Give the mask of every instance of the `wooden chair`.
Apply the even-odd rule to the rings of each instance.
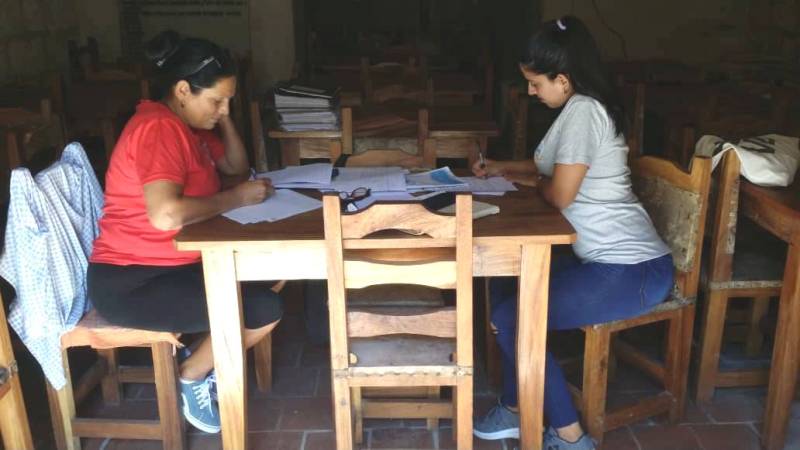
[[[700,272],[703,236],[710,185],[710,159],[693,158],[690,174],[685,172],[672,162],[654,157],[644,156],[633,161],[632,169],[635,191],[652,219],[660,235],[672,250],[676,270],[674,290],[670,298],[649,312],[634,318],[584,327],[585,347],[583,362],[583,384],[581,389],[570,385],[575,403],[582,413],[588,433],[600,444],[605,432],[658,414],[667,413],[672,422],[682,418],[684,411],[696,298]],[[612,344],[617,358],[635,366],[664,385],[663,391],[612,411],[606,411],[606,401],[609,360]],[[663,360],[654,360],[645,353],[614,335],[618,332],[658,322],[665,322],[667,329]]]
[[[426,105],[433,105],[433,84],[424,67],[416,66],[411,63],[407,66],[402,64],[386,63],[371,65],[368,58],[361,58],[361,83],[363,90],[364,103],[382,103],[392,100],[400,99],[414,101]]]
[[[180,345],[177,334],[116,327],[107,323],[93,309],[85,315],[74,329],[62,336],[62,359],[68,383],[58,391],[48,383],[48,397],[57,449],[80,449],[80,437],[162,440],[165,449],[186,449],[183,417],[179,409],[179,397],[177,391],[177,366],[174,355],[174,346]],[[105,403],[120,404],[120,382],[150,382],[155,381],[159,416],[158,420],[106,419],[79,418],[76,414],[76,405],[88,396],[97,384],[101,384]],[[87,346],[98,350],[100,358],[81,378],[74,388],[71,380],[67,350],[71,347]],[[151,347],[154,365],[151,373],[147,368],[119,368],[116,350],[122,347],[143,347]]]
[[[471,196],[457,195],[456,216],[444,216],[429,212],[421,204],[376,204],[359,213],[342,215],[338,196],[326,195],[323,200],[328,268],[328,286],[331,332],[331,356],[334,410],[337,450],[353,449],[353,418],[380,408],[389,417],[429,417],[433,412],[439,417],[454,417],[454,435],[458,449],[472,449],[472,241]],[[351,308],[346,301],[346,290],[387,283],[422,284],[433,288],[456,288],[456,306],[447,308],[401,308],[391,307]],[[408,401],[387,400],[380,402],[362,399],[361,389],[367,387],[387,388],[393,386],[454,386],[453,405],[437,399],[427,401],[425,407],[408,408]],[[366,237],[374,232],[388,229],[409,231],[415,235]],[[361,430],[357,430],[356,442],[360,441]]]
[[[629,128],[627,138],[627,144],[629,149],[628,160],[631,161],[643,155],[644,118],[645,100],[645,84],[640,82],[633,84],[627,83],[622,85],[622,93],[625,105],[625,109],[629,119]]]
[[[527,157],[528,147],[527,141],[528,133],[528,114],[529,98],[524,88],[514,84],[508,91],[507,108],[511,122],[512,144],[512,154],[514,160],[520,160]]]
[[[768,368],[722,371],[719,362],[724,327],[730,298],[752,298],[745,341],[745,353],[750,356],[757,354],[763,343],[763,337],[759,329],[760,322],[767,312],[771,298],[780,296],[785,256],[778,251],[777,255],[771,254],[768,235],[759,239],[759,243],[749,242],[746,235],[737,237],[737,230],[742,231],[741,226],[737,226],[740,177],[740,161],[735,151],[729,151],[723,158],[718,177],[716,203],[714,212],[707,272],[704,282],[706,305],[700,334],[701,349],[699,354],[696,399],[698,403],[709,402],[712,398],[716,387],[747,386],[766,384],[768,380]]]
[[[8,449],[33,450],[34,446],[30,430],[27,413],[20,382],[20,377],[6,318],[5,310],[2,306],[2,298],[0,298],[0,432],[2,436],[3,448]]]

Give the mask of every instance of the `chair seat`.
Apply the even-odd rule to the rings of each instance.
[[[96,349],[107,349],[121,347],[143,346],[159,342],[166,342],[181,347],[182,345],[178,340],[179,334],[167,332],[161,332],[121,327],[111,324],[99,315],[95,309],[91,309],[83,317],[75,327],[61,337],[62,348],[67,348],[81,346],[89,346]]]
[[[756,234],[751,232],[750,227],[742,226],[739,230],[733,259],[731,281],[720,281],[708,283],[708,287],[713,290],[730,289],[781,288],[782,282],[787,250],[786,244],[764,231]],[[744,223],[743,219],[740,223]]]
[[[370,306],[405,306],[440,307],[444,305],[444,300],[439,289],[418,285],[392,284],[371,286],[361,289],[347,289],[347,305],[352,308]]]
[[[582,327],[583,330],[590,328],[612,327],[617,328],[625,328],[624,323],[630,321],[643,322],[647,322],[647,317],[657,314],[670,311],[674,311],[687,306],[695,304],[694,299],[687,299],[678,297],[674,295],[667,300],[659,304],[652,309],[643,314],[634,317]]]

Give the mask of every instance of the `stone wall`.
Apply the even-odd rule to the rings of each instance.
[[[45,73],[55,71],[66,71],[67,63],[67,40],[79,38],[79,26],[76,11],[76,0],[0,0],[0,76],[0,84],[28,81]]]

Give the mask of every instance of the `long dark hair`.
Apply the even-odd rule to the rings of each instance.
[[[169,95],[174,85],[181,80],[185,80],[189,83],[192,94],[196,94],[203,89],[212,87],[219,79],[228,77],[236,74],[235,62],[228,52],[210,41],[203,39],[183,37],[173,30],[167,30],[160,33],[146,44],[145,55],[154,65],[153,89],[152,94],[153,98],[159,100]]]
[[[576,93],[591,97],[602,103],[614,124],[617,135],[626,133],[627,125],[624,108],[618,91],[606,70],[595,41],[584,23],[574,16],[564,16],[562,18],[544,23],[539,30],[532,35],[528,42],[527,52],[520,64],[523,69],[555,79],[558,74],[563,74],[568,77]]]

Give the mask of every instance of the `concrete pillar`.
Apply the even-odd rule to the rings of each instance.
[[[253,94],[261,93],[277,81],[290,78],[295,61],[295,46],[293,4],[292,0],[249,0],[250,38],[250,45],[252,54],[255,83],[255,90]]]

